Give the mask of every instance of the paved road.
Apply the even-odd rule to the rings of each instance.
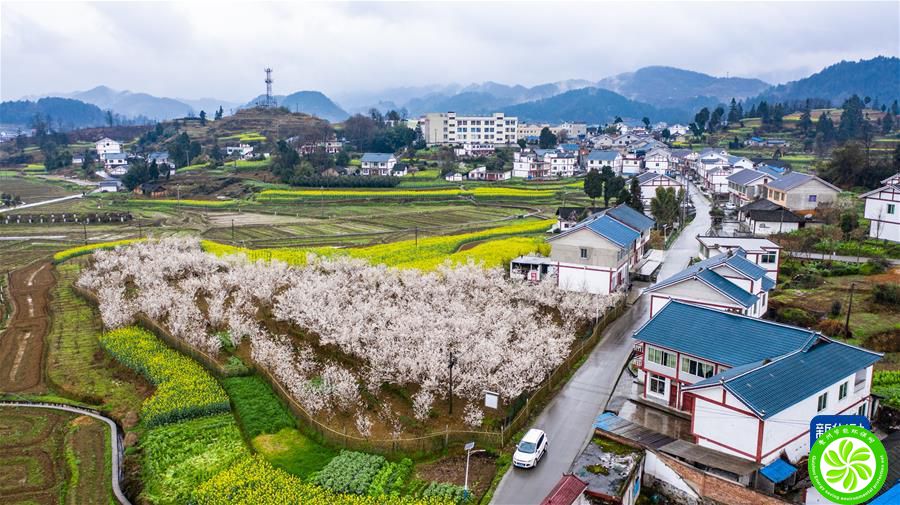
[[[55,203],[66,201],[74,199],[82,198],[82,194],[77,194],[43,201],[30,203],[25,204],[10,208],[0,209],[0,213],[8,212],[13,210],[17,210],[45,205]]]
[[[591,437],[593,423],[597,415],[605,409],[623,369],[630,357],[633,346],[632,334],[647,320],[649,313],[647,298],[642,295],[625,313],[604,331],[602,340],[571,379],[557,394],[534,422],[534,426],[547,432],[550,443],[549,451],[537,468],[526,470],[511,468],[500,482],[491,503],[501,505],[523,505],[540,503],[571,465]],[[697,211],[696,219],[682,232],[668,252],[659,276],[661,280],[683,269],[692,257],[698,254],[699,246],[695,235],[708,231],[710,224],[708,200],[693,188],[691,192]]]
[[[18,402],[0,402],[0,407],[15,407],[42,408],[58,410],[70,412],[88,416],[106,423],[110,427],[111,446],[111,483],[114,494],[121,505],[131,505],[131,503],[121,490],[120,482],[123,472],[121,459],[123,454],[122,439],[117,425],[111,420],[93,411],[67,405],[42,403]]]

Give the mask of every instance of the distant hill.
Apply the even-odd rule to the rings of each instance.
[[[834,64],[811,76],[771,88],[760,95],[759,100],[765,99],[771,101],[802,100],[809,98],[818,98],[831,100],[833,105],[840,106],[845,99],[854,94],[864,97],[878,98],[880,103],[889,103],[900,97],[900,60],[896,57],[886,57],[880,56],[869,60],[844,61]]]
[[[612,122],[616,116],[639,120],[646,115],[653,121],[685,121],[684,112],[668,109],[661,109],[649,104],[635,101],[609,90],[597,88],[583,88],[566,92],[552,97],[530,102],[509,106],[502,109],[504,113],[518,117],[520,121],[557,123],[565,121],[577,121],[591,123],[603,123]]]
[[[32,124],[35,115],[39,115],[46,119],[49,115],[52,122],[52,126],[56,128],[62,125],[64,129],[70,129],[83,127],[104,125],[106,121],[106,113],[95,105],[73,99],[54,97],[49,97],[31,101],[26,100],[18,101],[9,101],[0,103],[0,123],[16,125],[27,127]]]
[[[716,77],[697,72],[664,66],[648,66],[634,72],[619,74],[597,82],[598,87],[614,91],[630,99],[648,103],[658,107],[679,108],[689,110],[695,110],[705,106],[730,101],[732,97],[739,99],[756,96],[771,86],[758,79],[731,77]]]
[[[170,98],[157,97],[146,93],[135,93],[128,91],[118,91],[105,86],[98,86],[87,91],[72,93],[69,97],[96,105],[105,110],[109,109],[123,116],[131,118],[142,117],[154,120],[164,120],[188,116],[195,111],[193,107],[183,102]]]
[[[339,122],[347,119],[350,115],[344,110],[325,95],[318,91],[300,91],[287,95],[277,95],[274,97],[279,106],[287,107],[291,112],[300,112],[315,116],[333,122]],[[265,96],[260,94],[243,107],[251,107],[264,102]]]
[[[458,91],[431,93],[421,97],[414,98],[403,104],[411,115],[418,115],[429,112],[441,112],[452,111],[462,113],[485,113],[494,112],[504,107],[551,97],[575,89],[579,89],[591,85],[590,81],[578,80],[570,80],[527,87],[520,85],[507,85],[489,81],[483,83],[471,84],[462,88]]]

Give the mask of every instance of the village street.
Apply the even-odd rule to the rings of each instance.
[[[564,473],[568,472],[574,460],[592,436],[592,426],[598,414],[605,409],[623,369],[629,360],[633,346],[632,335],[649,317],[648,301],[642,295],[622,316],[607,327],[600,342],[585,362],[557,394],[532,425],[547,432],[550,443],[548,453],[536,468],[527,470],[511,468],[503,478],[491,502],[500,505],[516,505],[537,504],[546,496]],[[658,279],[662,280],[686,267],[691,257],[698,254],[697,235],[706,233],[710,226],[709,201],[691,184],[691,195],[697,210],[696,218],[686,227],[667,252]]]

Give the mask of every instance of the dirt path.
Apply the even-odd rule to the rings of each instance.
[[[55,282],[52,266],[48,261],[34,263],[11,273],[9,291],[13,307],[13,311],[6,330],[0,337],[0,392],[20,393],[25,392],[42,392],[46,390],[43,377],[43,351],[45,338],[49,329],[49,293]]]

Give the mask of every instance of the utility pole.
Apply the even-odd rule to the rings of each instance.
[[[234,219],[232,219],[231,222],[231,237],[233,243],[235,239],[235,232],[234,223]]]
[[[84,245],[87,245],[86,223],[83,219],[82,223],[83,227],[83,235]]]
[[[414,230],[415,236],[415,243],[416,251],[418,248],[418,226],[415,226]]]
[[[845,325],[845,338],[849,338],[850,335],[849,326],[850,319],[852,308],[853,295],[855,286],[855,281],[850,286],[850,292],[848,305],[846,318]]]

